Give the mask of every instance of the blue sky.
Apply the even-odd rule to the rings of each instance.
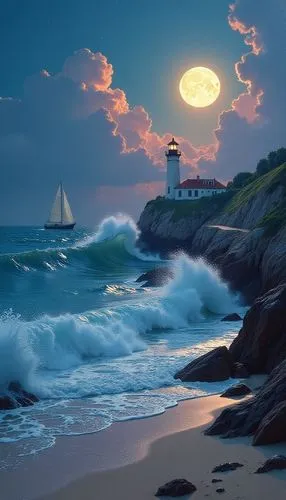
[[[239,83],[234,71],[234,64],[245,50],[242,36],[231,30],[227,22],[229,0],[180,0],[176,2],[172,0],[112,0],[106,1],[96,0],[70,1],[58,0],[36,0],[7,2],[2,0],[0,24],[0,66],[2,70],[0,76],[0,95],[17,97],[22,95],[24,78],[46,68],[52,73],[60,71],[64,60],[77,49],[87,47],[94,51],[101,51],[114,66],[113,86],[125,89],[130,105],[142,104],[151,115],[155,130],[161,133],[171,129],[174,134],[187,136],[195,145],[211,141],[211,132],[217,122],[218,113],[230,105],[231,101],[243,90],[243,85]],[[216,70],[222,81],[222,93],[218,101],[210,108],[198,111],[186,105],[178,95],[178,81],[183,71],[195,65],[204,65]]]

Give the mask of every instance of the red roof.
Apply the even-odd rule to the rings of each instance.
[[[196,179],[187,179],[176,186],[176,189],[217,189],[215,190],[222,189],[226,189],[226,186],[225,186],[221,183],[215,179],[202,179],[198,178]]]

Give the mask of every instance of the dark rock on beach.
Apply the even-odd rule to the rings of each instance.
[[[225,317],[221,319],[221,321],[230,322],[240,321],[243,319],[236,313],[232,313],[225,316]]]
[[[279,470],[286,469],[286,456],[280,455],[276,455],[265,461],[263,466],[258,468],[256,472],[257,474],[264,473],[274,470]]]
[[[230,398],[238,396],[243,396],[248,394],[252,392],[250,388],[246,385],[242,383],[241,384],[237,384],[229,388],[221,394],[221,398],[222,397]]]
[[[285,432],[281,423],[283,421],[285,408],[281,403],[286,402],[286,360],[274,369],[266,382],[254,397],[228,408],[224,409],[214,422],[204,433],[208,435],[220,435],[224,437],[230,437],[245,436],[254,434],[254,438],[253,442],[257,444],[277,442],[278,440],[285,439]],[[277,429],[273,427],[275,421]]]
[[[229,462],[231,463],[227,463],[221,464],[213,468],[212,473],[223,472],[233,471],[244,466],[241,464],[237,462]]]
[[[228,349],[224,346],[221,346],[199,357],[192,361],[182,369],[176,373],[174,377],[175,379],[179,378],[183,381],[204,381],[211,382],[225,380],[231,377],[234,378],[245,378],[249,377],[249,373],[245,366],[241,363],[233,361]]]
[[[224,493],[225,491],[225,489],[223,488],[220,488],[216,489],[216,492],[219,493]]]
[[[225,346],[221,346],[192,361],[185,367],[175,374],[175,379],[179,379],[183,381],[204,381],[209,382],[226,380],[231,376],[232,364],[231,356],[228,350]]]
[[[0,395],[0,410],[8,410],[20,407],[30,406],[39,400],[35,395],[23,389],[20,383],[16,382],[11,382],[8,387],[7,393]]]
[[[263,445],[281,442],[282,441],[286,441],[286,401],[281,402],[283,403],[279,403],[272,408],[261,421],[253,439],[253,445]]]
[[[155,496],[159,497],[161,496],[178,497],[190,494],[196,491],[196,487],[190,482],[185,479],[175,479],[171,481],[158,488],[157,492],[156,492]]]
[[[144,282],[144,286],[151,287],[156,287],[164,285],[169,280],[173,277],[173,273],[172,272],[169,268],[165,267],[160,267],[152,270],[148,271],[137,278],[136,282]]]
[[[213,478],[211,482],[214,484],[217,483],[222,482],[222,479],[218,479],[214,478],[214,480]]]
[[[231,345],[229,349],[234,361],[244,364],[250,373],[268,373],[283,360],[286,358],[286,284],[284,284],[272,289],[257,299],[247,313],[243,322],[243,326],[238,335]]]

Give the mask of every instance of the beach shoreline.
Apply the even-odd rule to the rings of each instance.
[[[192,497],[196,499],[217,496],[215,485],[211,483],[212,476],[211,469],[222,462],[231,461],[241,461],[245,466],[238,471],[219,475],[224,481],[217,485],[225,488],[224,498],[251,499],[256,498],[254,494],[265,500],[275,491],[275,499],[279,500],[285,497],[286,471],[260,476],[251,473],[267,458],[276,453],[286,453],[286,446],[282,445],[255,448],[249,445],[250,438],[226,440],[204,436],[202,431],[223,408],[234,403],[233,400],[221,398],[217,395],[183,401],[173,408],[160,415],[147,418],[115,423],[104,431],[83,436],[59,438],[55,446],[40,454],[25,461],[25,465],[13,471],[0,473],[1,490],[4,500],[71,500],[75,499],[90,500],[107,500],[116,498],[124,500],[153,498],[157,488],[166,482],[177,477],[184,477],[194,483],[198,489]]]
[[[267,500],[271,497],[277,500],[285,499],[286,471],[281,471],[263,475],[254,474],[255,470],[271,455],[285,453],[286,448],[284,444],[273,446],[255,448],[250,445],[250,438],[226,440],[204,436],[203,431],[208,424],[220,409],[234,403],[230,400],[225,400],[216,395],[210,397],[191,400],[179,406],[175,419],[181,427],[180,431],[171,432],[171,428],[168,429],[168,434],[149,443],[147,452],[143,458],[138,459],[127,465],[110,470],[93,473],[73,482],[51,494],[43,496],[39,500],[113,500],[144,500],[153,499],[158,487],[176,478],[185,478],[195,484],[197,490],[191,497],[195,499],[212,498],[219,496],[218,488],[224,488],[223,497],[232,500]],[[235,471],[215,474],[211,472],[215,466],[225,462],[237,462],[243,463],[243,467]],[[212,483],[213,478],[223,479],[218,483]],[[189,420],[189,429],[184,429],[187,422]]]

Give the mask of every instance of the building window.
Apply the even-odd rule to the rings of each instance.
[[[194,194],[195,192],[195,197],[198,197],[198,190],[195,190]]]
[[[168,194],[170,194],[170,186],[168,186]]]
[[[192,197],[192,190],[188,190],[188,197]]]
[[[180,189],[178,192],[178,197],[181,197],[182,196],[182,192]]]

